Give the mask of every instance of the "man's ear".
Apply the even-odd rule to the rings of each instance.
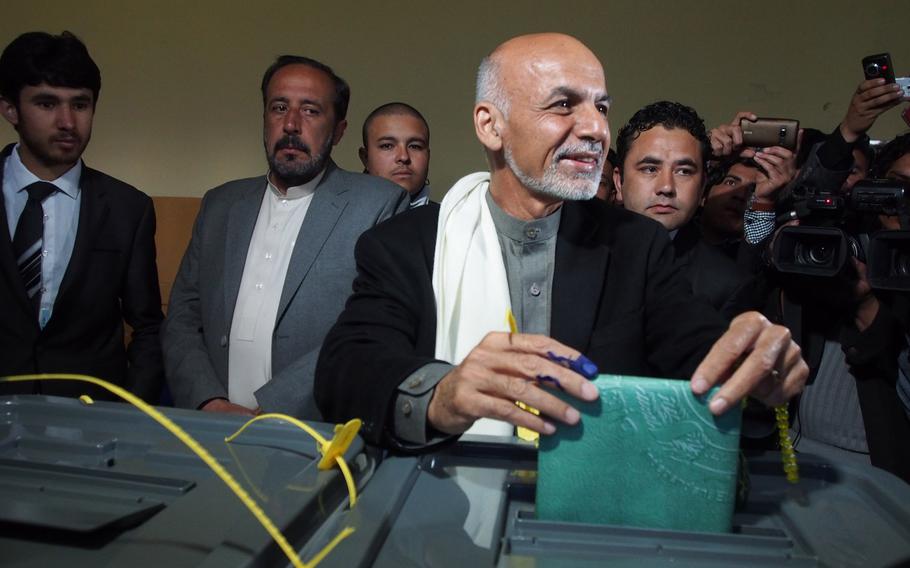
[[[18,110],[15,104],[5,98],[0,98],[0,113],[2,113],[4,117],[14,128],[18,126],[19,121]]]
[[[341,140],[346,129],[347,125],[347,120],[342,120],[337,122],[334,128],[332,140],[332,145],[334,146],[338,144]]]
[[[368,173],[367,158],[368,156],[366,147],[359,147],[358,154],[360,159],[364,167],[364,172]]]
[[[501,112],[497,108],[487,101],[482,101],[475,106],[473,116],[476,135],[482,144],[491,152],[497,152],[502,150],[503,146],[501,135],[501,131],[504,126],[504,119]]]
[[[613,179],[615,188],[620,201],[622,200],[622,174],[620,169],[617,165],[613,170]]]

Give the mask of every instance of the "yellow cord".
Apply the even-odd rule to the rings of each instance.
[[[32,374],[26,375],[0,377],[0,382],[21,382],[39,380],[66,380],[86,382],[102,387],[130,403],[146,414],[174,435],[199,457],[235,494],[261,524],[282,550],[295,568],[313,568],[342,540],[354,532],[353,528],[347,527],[342,531],[308,563],[303,562],[284,536],[258,505],[227,471],[222,467],[214,457],[189,434],[159,411],[131,393],[114,384],[91,376],[75,374]],[[79,399],[86,404],[93,404],[90,397],[84,395]],[[346,465],[341,469],[347,479],[350,473]],[[270,416],[262,414],[259,418]],[[245,425],[235,436],[247,426]],[[305,430],[311,429],[306,425]]]
[[[779,442],[784,472],[789,483],[794,484],[798,483],[799,479],[799,473],[796,455],[789,434],[789,415],[787,406],[784,404],[774,408],[779,437]]]
[[[333,461],[337,464],[346,482],[349,494],[350,507],[354,506],[357,500],[356,487],[353,477],[342,455],[347,449],[360,427],[361,423],[360,419],[355,419],[344,425],[336,425],[335,434],[332,440],[328,440],[307,424],[293,417],[277,413],[268,413],[256,416],[245,423],[233,434],[225,438],[225,442],[229,443],[236,439],[247,427],[258,421],[268,419],[283,420],[303,430],[317,441],[319,452],[324,456],[319,465],[319,469],[325,470],[330,468]]]
[[[534,442],[536,447],[539,443],[539,436],[538,432],[522,426],[518,426],[516,430],[516,435],[521,439],[530,442]],[[518,333],[517,322],[510,307],[506,313],[506,318],[511,334]],[[531,407],[520,401],[514,403],[520,408],[535,415],[541,414],[536,408]]]

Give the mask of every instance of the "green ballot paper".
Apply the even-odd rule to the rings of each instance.
[[[571,402],[583,416],[576,426],[559,425],[554,435],[540,437],[536,509],[538,519],[693,531],[730,532],[735,498],[741,410],[739,406],[720,417],[714,417],[706,406],[711,394],[697,398],[691,391],[689,381],[608,375],[601,375],[593,381],[600,391],[600,399],[589,403]]]

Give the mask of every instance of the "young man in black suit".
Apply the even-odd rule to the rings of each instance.
[[[154,245],[155,215],[151,198],[133,187],[86,166],[80,159],[89,141],[100,88],[100,72],[81,41],[67,31],[57,37],[40,31],[22,34],[6,47],[0,60],[0,111],[17,132],[19,141],[4,148],[0,160],[3,197],[0,207],[7,229],[0,232],[0,303],[4,317],[0,319],[0,376],[35,373],[78,373],[91,375],[116,383],[149,401],[157,401],[164,381],[158,332],[162,318]],[[67,381],[0,384],[0,393],[39,393],[74,397],[86,393],[102,399],[114,396],[95,386]],[[133,330],[128,349],[124,341],[124,320]]]

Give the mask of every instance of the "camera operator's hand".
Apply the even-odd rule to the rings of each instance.
[[[736,317],[731,323],[727,331],[720,337],[692,376],[691,387],[695,394],[704,394],[715,384],[723,383],[708,405],[712,413],[718,415],[732,408],[748,395],[758,399],[771,406],[782,404],[803,390],[810,370],[802,357],[800,347],[792,340],[790,331],[785,327],[773,324],[759,312],[746,312]]]
[[[723,124],[710,130],[709,135],[713,156],[717,158],[729,156],[737,152],[742,150],[743,139],[742,135],[741,120],[745,118],[751,121],[757,120],[759,116],[749,111],[740,111],[729,124]],[[742,157],[751,157],[751,150],[746,150],[747,155]]]
[[[845,141],[851,143],[855,141],[867,131],[881,114],[900,103],[903,93],[901,87],[895,83],[886,84],[884,79],[878,78],[864,81],[860,83],[851,99],[846,115],[839,128]]]
[[[756,201],[771,204],[775,203],[778,192],[794,178],[797,172],[795,153],[783,147],[775,146],[756,150],[752,159],[764,169],[764,173],[757,178],[754,195]],[[802,130],[800,130],[797,141],[801,142]]]
[[[486,335],[467,357],[438,383],[429,404],[427,418],[434,428],[447,434],[460,434],[467,430],[478,418],[493,418],[531,429],[543,434],[551,434],[556,430],[551,419],[568,424],[576,424],[580,418],[580,412],[542,387],[541,376],[551,377],[565,392],[581,400],[591,401],[600,397],[597,388],[583,376],[548,359],[549,352],[562,356],[576,358],[581,354],[577,351],[543,335],[493,332]],[[519,408],[514,401],[520,401],[540,411],[538,416]]]

